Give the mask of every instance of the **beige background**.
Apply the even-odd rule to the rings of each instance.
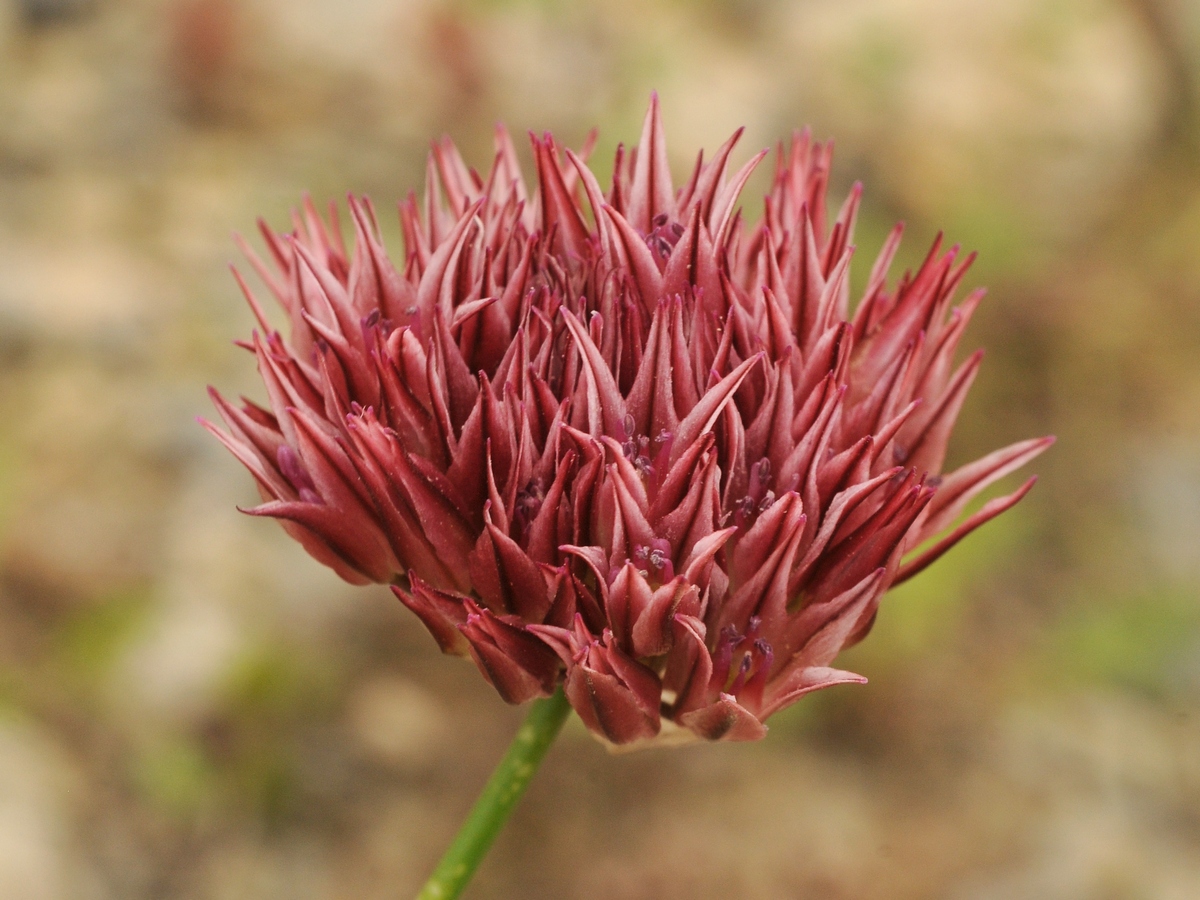
[[[250,358],[229,343],[252,328],[226,266],[234,257],[230,231],[251,232],[260,213],[279,229],[305,189],[321,200],[366,191],[383,209],[420,182],[428,140],[448,131],[476,166],[488,164],[491,123],[552,131],[572,145],[599,124],[602,171],[618,139],[633,142],[650,89],[660,90],[676,172],[744,123],[741,160],[805,122],[838,142],[834,193],[866,181],[860,253],[870,260],[894,219],[909,221],[904,262],[919,258],[938,229],[982,254],[972,279],[993,289],[967,342],[990,350],[951,451],[958,461],[1015,439],[1054,431],[1061,443],[1035,464],[1043,480],[1025,502],[887,601],[875,633],[846,660],[872,683],[823,693],[776,718],[764,743],[610,756],[579,727],[569,726],[468,896],[525,898],[811,898],[815,900],[1190,900],[1200,893],[1200,6],[1185,0],[785,0],[591,2],[379,0],[0,0],[0,898],[379,899],[413,894],[519,720],[465,663],[438,655],[430,638],[384,589],[350,589],[310,560],[273,525],[235,512],[256,498],[250,477],[192,422],[207,410],[205,383],[261,397]]]

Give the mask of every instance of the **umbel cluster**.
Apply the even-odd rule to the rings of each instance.
[[[728,162],[740,130],[676,187],[670,173],[657,98],[652,98],[637,148],[617,150],[612,183],[602,187],[585,160],[547,136],[531,138],[536,179],[525,184],[509,134],[497,128],[495,160],[485,176],[467,167],[448,138],[432,147],[423,197],[400,202],[405,257],[388,258],[371,202],[350,198],[348,228],[305,203],[289,235],[262,226],[266,260],[243,244],[248,259],[290,321],[286,338],[272,327],[253,293],[241,283],[260,328],[250,340],[269,403],[235,405],[213,392],[225,429],[207,426],[253,474],[265,501],[249,513],[277,518],[309,553],[351,583],[387,582],[447,652],[471,657],[506,702],[520,703],[559,686],[589,730],[615,745],[680,733],[712,740],[754,740],[766,734],[765,719],[813,690],[863,678],[831,667],[840,650],[867,635],[884,591],[923,569],[969,532],[1019,501],[1033,480],[958,522],[973,496],[1041,452],[1052,439],[1025,440],[943,475],[946,442],[981,361],[979,352],[954,367],[955,350],[983,292],[954,301],[972,259],[936,241],[921,266],[889,287],[887,276],[902,230],[891,232],[851,313],[849,278],[858,185],[831,221],[826,198],[831,149],[800,132],[778,147],[761,220],[748,223],[737,200],[764,151],[733,172]]]

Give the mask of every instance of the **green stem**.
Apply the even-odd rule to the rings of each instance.
[[[452,900],[459,897],[527,787],[533,775],[568,717],[571,708],[560,687],[551,697],[535,701],[527,717],[435,870],[417,896],[417,900]]]

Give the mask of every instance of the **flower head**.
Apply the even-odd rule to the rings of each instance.
[[[592,732],[617,745],[658,736],[666,720],[704,739],[757,739],[768,717],[812,690],[863,678],[830,667],[840,650],[867,634],[884,591],[924,568],[970,531],[1019,501],[1034,480],[954,525],[972,497],[1046,448],[1050,438],[1020,442],[943,476],[946,441],[981,360],[977,352],[955,369],[954,352],[983,292],[953,301],[972,259],[936,241],[921,266],[890,288],[886,276],[902,232],[892,231],[852,311],[848,277],[859,186],[829,224],[825,201],[831,149],[800,132],[779,146],[762,220],[751,227],[738,208],[739,193],[766,150],[731,174],[729,160],[740,130],[676,188],[669,169],[657,98],[652,98],[637,149],[618,149],[613,181],[605,191],[584,160],[547,135],[531,138],[537,180],[526,186],[509,135],[498,127],[494,162],[485,177],[468,168],[448,139],[433,145],[423,200],[411,195],[399,206],[406,253],[400,265],[387,257],[370,201],[349,198],[351,240],[345,240],[335,209],[326,221],[307,200],[288,236],[261,226],[270,262],[242,249],[291,322],[287,339],[272,328],[254,295],[241,283],[261,329],[251,341],[270,404],[236,406],[212,392],[227,431],[208,426],[254,475],[266,502],[249,512],[276,518],[311,554],[351,583],[387,582],[447,652],[470,656],[504,699],[515,704],[553,691],[558,682]]]

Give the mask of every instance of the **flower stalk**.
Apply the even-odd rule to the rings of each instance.
[[[526,719],[516,734],[505,755],[495,769],[459,831],[432,874],[417,896],[417,900],[451,900],[460,896],[525,790],[570,713],[571,708],[561,688],[549,697],[535,701]]]

